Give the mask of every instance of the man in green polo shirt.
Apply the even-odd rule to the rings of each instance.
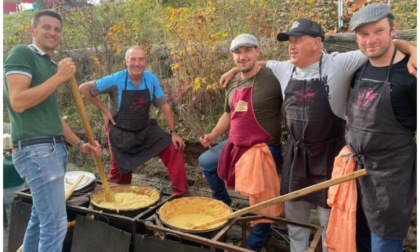
[[[57,63],[52,60],[54,52],[62,37],[62,19],[58,13],[48,10],[42,10],[34,14],[30,30],[33,40],[31,45],[18,45],[11,50],[4,63],[4,99],[8,110],[11,127],[11,136],[13,143],[13,163],[20,176],[24,179],[30,188],[33,204],[31,215],[25,234],[23,245],[23,251],[62,251],[63,241],[67,231],[67,219],[65,202],[64,179],[67,162],[67,153],[64,140],[79,148],[82,152],[99,155],[101,150],[99,145],[93,146],[79,139],[60,116],[58,106],[56,89],[63,84],[75,74],[76,68],[71,58],[66,58]]]

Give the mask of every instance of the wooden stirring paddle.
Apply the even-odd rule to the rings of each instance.
[[[328,180],[308,187],[303,188],[299,190],[271,199],[243,209],[237,211],[224,216],[219,217],[213,220],[193,226],[192,229],[197,229],[205,227],[211,225],[246,214],[251,213],[263,208],[276,204],[289,200],[297,198],[311,193],[325,189],[331,186],[357,178],[367,175],[366,169],[359,170],[338,178]]]
[[[70,80],[71,88],[77,107],[83,123],[90,145],[96,145],[90,125],[84,104],[80,94],[79,87],[74,75]],[[104,192],[105,200],[108,201],[115,201],[115,197],[108,183],[107,179],[101,160],[100,156],[94,155],[96,165],[98,169],[103,188]]]

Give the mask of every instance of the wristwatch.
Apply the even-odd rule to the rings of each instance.
[[[85,144],[86,143],[82,140],[81,140],[77,143],[76,147],[80,150],[81,146]]]
[[[170,134],[176,133],[178,132],[174,129],[175,130],[170,130]]]

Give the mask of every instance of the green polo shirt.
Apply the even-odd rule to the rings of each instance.
[[[56,73],[57,69],[56,63],[51,60],[49,56],[38,49],[33,45],[26,46],[24,45],[16,45],[9,53],[4,64],[4,81],[3,90],[4,100],[9,114],[11,129],[11,137],[12,141],[22,140],[45,136],[54,136],[63,135],[63,129],[58,107],[56,90],[49,97],[39,104],[21,113],[17,113],[11,108],[6,75],[15,74],[21,74],[31,78],[30,88],[40,85]]]

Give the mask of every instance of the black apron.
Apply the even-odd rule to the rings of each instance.
[[[287,151],[281,177],[282,178],[281,191],[282,195],[325,181],[331,178],[334,159],[341,149],[345,144],[344,134],[345,124],[345,120],[338,117],[333,113],[330,107],[328,93],[328,87],[321,74],[322,56],[319,62],[319,71],[320,79],[301,80],[293,79],[294,68],[285,93],[285,100],[284,102],[288,127],[290,132],[288,140]],[[304,200],[311,203],[325,208],[329,208],[326,203],[327,195],[327,190],[323,190],[302,197],[296,200]]]
[[[368,175],[359,179],[361,190],[362,205],[371,231],[384,238],[401,240],[405,239],[410,223],[413,206],[416,193],[416,146],[413,140],[413,133],[401,126],[396,119],[393,111],[390,97],[391,89],[389,78],[392,65],[395,55],[395,51],[388,70],[387,80],[383,81],[362,80],[368,62],[363,68],[361,76],[357,81],[348,105],[349,130],[346,138],[350,148],[358,157],[359,163],[367,169]]]
[[[133,170],[146,162],[151,158],[156,156],[172,142],[171,136],[160,128],[154,120],[150,120],[149,115],[149,110],[152,103],[150,97],[150,93],[147,87],[146,78],[144,81],[146,88],[143,90],[127,90],[128,72],[127,72],[124,91],[122,91],[121,104],[115,119],[116,125],[109,124],[110,129],[109,136],[111,144],[112,153],[116,161],[118,167],[121,174],[125,174]]]

